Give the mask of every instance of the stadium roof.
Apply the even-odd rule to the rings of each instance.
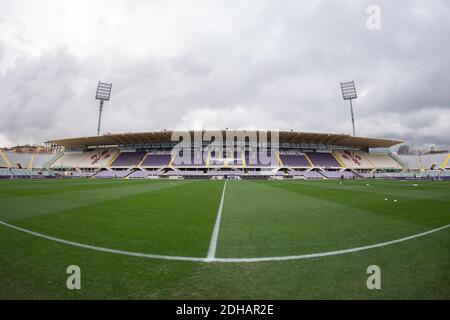
[[[307,143],[324,144],[354,147],[367,147],[371,148],[386,147],[390,147],[402,143],[403,141],[383,139],[359,137],[342,134],[318,133],[289,131],[279,131],[279,137],[280,143],[286,142],[289,143]],[[83,137],[75,138],[59,139],[47,141],[47,143],[53,143],[65,147],[111,146],[109,145],[132,144],[171,141],[171,136],[173,131],[155,131],[153,132],[131,133],[107,134],[96,136]],[[260,131],[267,131],[265,130],[230,130],[242,133]],[[213,131],[221,131],[224,138],[226,134],[227,130],[210,130]],[[192,135],[195,131],[190,131]]]

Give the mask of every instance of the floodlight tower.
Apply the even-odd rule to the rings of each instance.
[[[99,81],[96,93],[96,100],[100,100],[99,115],[98,124],[97,135],[100,135],[101,118],[103,106],[104,101],[109,101],[112,88],[112,83],[106,83]]]
[[[340,84],[343,97],[344,100],[349,100],[350,102],[350,106],[351,116],[353,131],[353,136],[355,136],[355,126],[354,115],[353,111],[352,100],[357,98],[357,95],[354,80],[347,82],[341,82]]]

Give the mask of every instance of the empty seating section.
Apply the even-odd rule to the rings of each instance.
[[[24,153],[8,152],[9,151],[5,152],[4,153],[13,167],[18,168],[28,168],[31,162],[32,157],[32,153]]]
[[[51,178],[55,177],[55,173],[48,171],[35,171],[27,169],[15,168],[0,168],[0,179],[25,179],[46,178]]]
[[[309,159],[310,159],[314,166],[319,167],[329,167],[340,168],[341,166],[334,156],[330,153],[326,152],[309,152],[305,153]]]
[[[447,153],[441,153],[439,154],[413,155],[397,155],[398,158],[408,166],[408,169],[417,171],[422,170],[426,170],[444,168],[450,166],[449,162],[447,161],[449,154]]]
[[[280,158],[284,166],[291,167],[309,167],[311,166],[308,160],[304,154],[298,151],[292,150],[288,151],[281,151],[279,152]]]
[[[10,178],[13,174],[12,173],[9,169],[4,168],[0,168],[0,179]]]
[[[359,152],[362,156],[363,157],[367,159],[375,168],[382,169],[402,169],[402,166],[396,161],[387,154],[381,153],[375,153]]]
[[[154,171],[140,170],[136,170],[127,177],[132,178],[144,178],[150,175]]]
[[[5,160],[3,156],[4,156],[2,152],[0,150],[0,168],[5,168],[9,167]]]
[[[211,166],[225,166],[223,165],[232,166],[242,166],[243,164],[243,156],[244,152],[240,149],[239,150],[229,151],[219,151],[213,150],[211,151],[208,164]]]
[[[32,168],[39,169],[41,169],[46,168],[46,167],[55,156],[54,154],[34,154],[32,164]]]
[[[106,170],[98,173],[93,177],[98,178],[124,178],[128,176],[131,172],[131,170]]]
[[[224,156],[224,152],[223,151],[213,150],[210,153],[209,165],[214,166],[222,166],[225,164],[225,160],[226,156]]]
[[[245,153],[243,149],[238,149],[233,152],[229,152],[227,155],[227,165],[234,166],[242,166],[244,162],[244,155]]]
[[[335,154],[338,159],[343,163],[346,168],[361,169],[373,169],[376,167],[368,160],[367,160],[362,151],[338,150],[340,151],[335,151]]]
[[[141,167],[160,167],[169,165],[170,162],[172,158],[172,156],[170,152],[150,152],[146,157],[142,164],[141,163]]]
[[[13,176],[21,178],[20,177],[26,178],[27,177],[37,176],[38,174],[38,172],[29,170],[28,169],[24,169],[12,168],[11,171]]]
[[[72,177],[78,177],[80,178],[87,177],[85,178],[93,176],[96,173],[94,172],[79,172],[77,171],[72,173]]]
[[[376,173],[359,173],[359,176],[366,178],[384,178],[388,177],[388,175],[384,173],[374,172]]]
[[[46,174],[45,168],[49,167],[58,171],[74,168],[78,171],[67,171],[63,176],[105,178],[172,178],[176,177],[191,178],[212,178],[223,176],[235,176],[249,179],[256,178],[276,178],[291,179],[301,177],[308,179],[373,178],[434,180],[439,179],[450,179],[449,171],[441,171],[450,166],[449,153],[418,155],[390,155],[386,153],[352,150],[316,151],[300,149],[283,149],[268,155],[241,149],[235,150],[225,148],[212,152],[205,148],[193,149],[186,159],[180,154],[168,148],[143,151],[122,151],[117,147],[107,148],[103,147],[82,151],[68,151],[62,154],[21,153],[9,151],[0,151],[0,178],[44,178],[53,174]]]
[[[448,158],[448,154],[446,153],[442,153],[440,154],[434,154],[420,155],[419,158],[420,158],[423,165],[423,169],[427,170],[438,169],[446,165],[445,164],[445,163]],[[447,165],[448,167],[448,163],[447,161]]]
[[[204,174],[204,172],[202,171],[170,171],[166,173],[163,175],[170,176],[203,176]]]
[[[80,168],[103,168],[108,166],[114,158],[116,158],[119,153],[119,149],[115,148],[100,148],[92,151],[87,152],[87,157],[84,158],[79,165]]]
[[[337,179],[341,178],[348,179],[354,178],[356,176],[352,173],[347,171],[329,171],[325,170],[320,173],[327,178],[332,179]]]
[[[146,152],[145,151],[142,151],[138,152],[122,152],[114,161],[111,166],[112,167],[131,167],[138,166],[146,154]]]
[[[397,155],[398,158],[407,165],[408,169],[415,170],[420,170],[422,166],[418,155]]]
[[[31,167],[33,169],[43,169],[55,156],[54,154],[36,153],[22,153],[12,152],[6,151],[8,152],[0,152],[0,167],[5,167],[22,168],[27,169]]]
[[[270,154],[268,154],[253,152],[246,151],[245,154],[245,158],[246,166],[250,167],[254,166],[255,167],[274,167],[279,165],[279,161],[274,153]]]
[[[178,152],[174,152],[175,156],[174,155],[174,160],[173,162],[175,166],[204,166],[206,162],[205,160],[206,158],[206,152],[202,150],[198,149],[200,150],[193,150],[186,155],[184,155],[182,149]]]
[[[86,154],[79,152],[73,153],[75,152],[69,152],[65,153],[51,165],[51,168],[63,168],[78,167],[81,162],[86,156]]]
[[[302,173],[303,176],[309,179],[323,179],[323,174],[322,176],[319,172],[315,171],[306,171]]]
[[[117,156],[119,152],[119,148],[100,148],[85,152],[67,152],[61,157],[54,162],[51,166],[53,168],[63,167],[64,168],[70,167],[85,168],[103,168],[107,167],[110,162]]]
[[[450,180],[450,171],[445,171],[441,172],[441,178],[443,179]]]
[[[214,171],[209,171],[205,174],[208,176],[226,176],[224,175],[231,176],[241,176],[246,174],[243,171],[239,170],[231,170],[227,171],[213,170]],[[250,172],[249,175],[251,174]]]

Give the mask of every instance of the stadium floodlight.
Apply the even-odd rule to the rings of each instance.
[[[97,135],[100,135],[101,118],[103,106],[104,101],[109,101],[111,93],[112,87],[112,83],[106,83],[99,81],[98,84],[96,94],[96,100],[100,100],[99,115],[98,124]]]
[[[353,131],[353,136],[355,136],[355,126],[354,115],[353,111],[352,100],[357,98],[357,95],[354,80],[347,82],[340,82],[342,94],[344,100],[349,100],[350,102],[351,119],[352,123]]]

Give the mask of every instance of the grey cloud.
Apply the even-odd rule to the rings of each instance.
[[[348,104],[341,99],[339,81],[355,79],[359,95],[355,105],[357,133],[361,135],[403,139],[413,144],[437,144],[449,147],[450,73],[449,43],[450,35],[450,7],[446,1],[377,1],[382,11],[382,30],[370,31],[366,28],[366,9],[373,1],[328,1],[303,3],[298,1],[193,2],[190,7],[159,3],[153,7],[140,1],[141,16],[156,10],[168,19],[160,22],[157,45],[151,38],[140,37],[135,47],[124,47],[114,42],[99,42],[99,47],[81,49],[73,46],[70,36],[62,46],[48,44],[48,48],[37,56],[24,50],[15,52],[0,46],[0,58],[16,55],[16,63],[0,76],[1,111],[0,134],[14,143],[41,142],[49,138],[96,134],[97,102],[92,98],[98,78],[113,82],[112,100],[106,104],[103,121],[103,132],[124,132],[200,126],[207,128],[271,128],[351,133]],[[119,36],[127,32],[127,22],[132,25],[138,11],[125,8]],[[107,17],[98,20],[104,32]],[[93,30],[95,40],[102,36]],[[2,23],[8,25],[8,18],[3,17]],[[6,8],[14,13],[15,7]],[[89,37],[82,33],[78,37]]]

